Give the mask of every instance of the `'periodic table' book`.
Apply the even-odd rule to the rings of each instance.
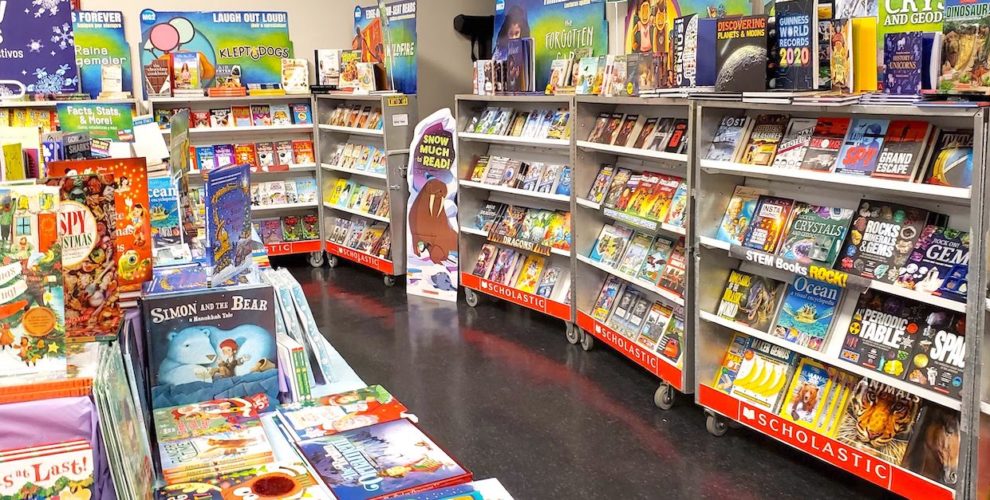
[[[278,393],[278,370],[276,350],[274,292],[271,286],[239,286],[239,287],[193,290],[177,294],[165,294],[148,297],[142,303],[147,340],[149,380],[153,409],[185,405],[222,398],[248,398],[264,392],[270,401],[276,401]]]
[[[834,171],[837,173],[869,176],[875,168],[889,123],[887,119],[878,119],[856,118],[852,123],[838,156]]]
[[[912,355],[921,338],[921,333],[925,328],[930,314],[936,311],[933,306],[871,289],[860,295],[840,351],[840,358],[877,372],[899,379],[904,379],[910,365]]]
[[[251,239],[250,168],[246,163],[217,169],[208,173],[206,183],[206,232],[208,248],[208,260],[212,267],[213,279],[219,283],[236,274],[252,262],[253,245]]]
[[[930,225],[925,227],[905,265],[900,268],[899,275],[895,284],[909,289],[944,297],[961,302],[966,302],[966,281],[968,270],[970,237],[969,233],[947,228]]]
[[[832,269],[847,232],[854,212],[850,209],[836,208],[813,205],[802,202],[796,202],[792,213],[789,227],[778,251],[778,255],[806,264],[815,263]]]
[[[892,283],[897,279],[900,269],[906,262],[925,226],[941,222],[945,217],[922,209],[873,200],[862,200],[856,210],[850,230],[847,235],[836,268],[842,271],[869,279]]]
[[[47,185],[59,187],[61,202],[59,206],[58,226],[61,241],[65,294],[66,338],[70,341],[86,341],[96,339],[112,339],[116,337],[122,316],[118,302],[119,290],[117,267],[117,249],[114,232],[116,217],[114,201],[115,182],[111,174],[89,174],[69,177],[48,178]]]
[[[471,480],[472,475],[407,419],[400,419],[342,432],[335,435],[301,442],[298,447],[325,484],[338,500],[366,500],[390,497],[464,483]],[[368,488],[368,481],[374,481],[374,488]]]
[[[925,150],[931,138],[934,127],[929,122],[913,120],[894,120],[890,122],[876,166],[871,175],[872,177],[910,182],[917,177],[917,172],[922,162]]]

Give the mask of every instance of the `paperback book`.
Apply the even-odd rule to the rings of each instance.
[[[751,119],[744,115],[730,115],[723,117],[717,129],[705,159],[717,161],[734,161],[736,156],[736,152],[742,144]]]
[[[316,405],[306,404],[296,404],[280,407],[279,412],[296,441],[300,442],[315,438],[331,436],[346,431],[401,418],[408,409],[379,384],[359,389],[319,398]]]
[[[746,143],[740,157],[740,163],[762,166],[768,166],[772,165],[779,145],[783,138],[788,122],[788,115],[776,114],[759,115],[755,120]]]
[[[871,173],[872,177],[910,182],[915,179],[923,159],[924,153],[930,142],[934,128],[930,123],[924,121],[910,120],[894,120],[890,122],[875,168]]]
[[[751,338],[748,349],[743,356],[731,388],[731,394],[764,409],[775,414],[783,400],[786,386],[798,362],[798,354],[784,348],[757,338]]]
[[[792,118],[788,125],[787,131],[779,144],[773,164],[773,168],[794,169],[799,169],[806,154],[817,124],[817,120],[813,118]]]
[[[773,254],[777,252],[793,208],[794,200],[763,195],[757,201],[753,219],[748,228],[742,244],[747,247]]]
[[[959,130],[957,131],[943,131],[940,136],[936,145],[934,158],[926,174],[925,183],[953,187],[968,188],[972,186],[973,166],[973,130]]]
[[[231,432],[251,427],[261,426],[260,413],[269,411],[271,401],[266,394],[261,393],[243,398],[239,397],[217,399],[172,407],[153,409],[156,440],[161,441],[171,441]]]

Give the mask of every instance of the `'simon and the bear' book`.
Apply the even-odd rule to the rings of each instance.
[[[272,402],[278,399],[278,372],[276,348],[274,291],[271,286],[242,286],[150,296],[143,301],[144,322],[146,326],[149,375],[153,408],[169,407],[222,398],[246,398],[264,392]]]

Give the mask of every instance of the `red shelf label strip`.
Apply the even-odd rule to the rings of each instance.
[[[276,243],[270,244],[266,244],[266,248],[269,256],[277,256],[290,255],[317,252],[322,250],[320,240],[311,240],[313,241],[289,242]]]
[[[466,287],[504,300],[514,304],[534,310],[565,321],[570,321],[571,315],[570,307],[566,305],[538,295],[532,294],[504,285],[483,279],[470,273],[461,273],[461,283]]]
[[[327,241],[326,244],[326,251],[330,253],[389,275],[394,274],[394,266],[392,262],[352,249]]]
[[[631,359],[648,371],[668,383],[679,391],[683,391],[682,375],[681,370],[663,360],[657,355],[645,349],[621,334],[606,326],[585,313],[579,311],[577,319],[578,326],[595,337]]]

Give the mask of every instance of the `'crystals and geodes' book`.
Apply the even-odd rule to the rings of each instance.
[[[116,217],[114,201],[115,182],[112,175],[86,175],[47,179],[48,186],[59,186],[61,201],[59,207],[58,226],[61,243],[65,293],[66,336],[68,340],[112,339],[116,337],[122,315],[118,302],[117,249],[114,232]]]
[[[915,428],[922,402],[918,396],[899,390],[877,381],[864,378],[855,386],[838,429],[836,439],[840,442],[858,449],[892,464],[900,464]],[[885,413],[890,424],[874,430],[875,424],[868,419],[872,415],[879,415]],[[865,433],[862,429],[871,429]]]
[[[301,405],[284,406],[279,410],[297,442],[316,438],[330,436],[345,431],[402,418],[407,408],[380,385],[376,385],[319,398],[317,406]]]
[[[472,474],[462,467],[406,418],[343,432],[336,435],[306,441],[299,444],[299,448],[312,467],[338,500],[360,500],[384,498],[463,483],[471,480]]]
[[[778,251],[779,256],[795,260],[806,265],[814,263],[830,269],[834,264],[846,235],[853,215],[853,210],[812,205],[802,202],[796,202],[792,212],[790,225]]]
[[[898,276],[900,268],[904,265],[923,229],[928,224],[935,224],[945,217],[922,209],[872,200],[862,200],[859,205],[836,266],[838,270],[870,279],[893,283]]]
[[[909,289],[944,297],[961,302],[966,302],[970,237],[969,233],[963,232],[948,228],[930,225],[925,227],[905,265],[900,269],[896,284]]]
[[[825,344],[841,300],[843,291],[840,287],[798,276],[787,288],[773,332],[773,336],[816,350],[821,350]]]
[[[754,15],[716,19],[716,73],[715,90],[721,92],[737,92],[764,91],[766,87],[767,67],[767,15]]]
[[[251,263],[253,248],[251,237],[250,168],[247,164],[226,166],[209,172],[206,181],[206,231],[209,262],[212,266],[213,278],[216,282],[222,282],[241,271]]]
[[[264,392],[271,402],[277,400],[278,390],[274,293],[270,286],[243,286],[239,287],[188,291],[181,294],[163,294],[146,298],[142,304],[147,335],[148,366],[153,408],[170,407],[223,398],[248,398]]]
[[[64,300],[61,248],[56,221],[60,203],[58,189],[54,187],[24,185],[0,188],[0,256],[5,263],[0,270],[0,377],[40,373],[53,374],[64,374],[66,369]]]

